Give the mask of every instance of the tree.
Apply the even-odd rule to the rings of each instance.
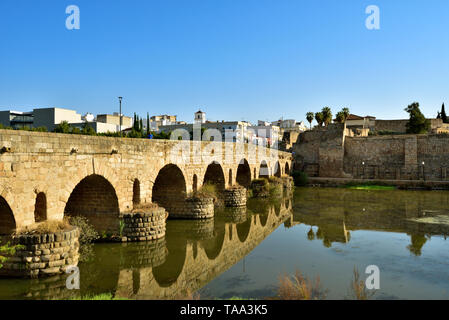
[[[310,124],[310,129],[312,124],[312,123],[314,119],[314,113],[312,112],[307,112],[306,117],[307,120]]]
[[[343,115],[344,113],[344,121],[346,121],[350,114],[350,112],[349,108],[346,107],[342,109]]]
[[[415,102],[414,102],[405,109],[405,111],[409,113],[410,117],[409,121],[406,125],[406,129],[407,133],[417,134],[421,134],[426,133],[429,131],[430,127],[430,121],[427,119],[425,117],[420,110],[419,105],[419,103]]]
[[[441,114],[438,110],[436,119],[441,119]]]
[[[150,132],[150,119],[148,111],[147,114],[147,128],[146,135],[148,136]]]
[[[315,119],[320,127],[321,126],[322,126],[324,122],[324,117],[322,112],[318,112],[316,113],[315,114]]]
[[[328,107],[324,107],[321,112],[323,115],[323,121],[326,127],[327,126],[332,122],[332,113],[330,108]]]
[[[57,125],[54,130],[54,132],[61,133],[70,133],[71,131],[71,127],[68,121],[63,121]]]
[[[336,118],[336,122],[339,123],[344,123],[345,121],[345,115],[343,111],[341,111],[337,113]]]
[[[449,118],[448,120],[445,110],[445,106],[443,102],[441,112],[441,118],[443,121],[443,123],[449,123]]]
[[[82,126],[81,133],[85,135],[96,135],[96,133],[94,129],[90,126],[88,122],[85,122]]]

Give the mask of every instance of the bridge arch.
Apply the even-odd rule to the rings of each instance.
[[[13,212],[5,198],[4,199],[1,195],[0,198],[0,235],[11,235],[12,233],[16,228],[16,223],[15,218]]]
[[[282,169],[280,165],[279,161],[277,161],[274,168],[274,175],[279,178],[282,176]]]
[[[47,220],[47,198],[45,193],[44,192],[40,192],[36,195],[35,208],[34,214],[35,222],[41,222]]]
[[[264,160],[263,159],[260,165],[259,174],[259,178],[268,178],[270,176],[269,169],[267,162]]]
[[[242,159],[239,164],[237,169],[236,182],[240,185],[246,188],[248,188],[251,184],[251,170],[248,162],[246,159]]]
[[[208,184],[212,184],[216,186],[218,192],[219,191],[223,191],[225,188],[225,179],[224,172],[222,166],[217,162],[215,161],[208,165],[203,181],[203,185]]]
[[[186,181],[183,173],[180,168],[176,165],[172,164],[168,164],[161,169],[158,174],[154,183],[152,190],[152,202],[156,203],[163,207],[170,213],[174,213],[181,202],[185,201],[186,193]]]
[[[136,178],[133,183],[133,205],[137,205],[141,203],[141,194],[140,181]]]
[[[117,227],[117,219],[120,212],[118,199],[114,186],[104,177],[97,174],[91,174],[80,181],[75,187],[71,193],[64,210],[64,214],[70,216],[82,216],[86,217],[96,230],[101,232],[106,231],[116,231]]]

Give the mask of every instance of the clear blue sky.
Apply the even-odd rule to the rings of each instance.
[[[342,0],[158,0],[107,1],[103,0],[0,0],[0,106],[24,111],[34,107],[52,106],[74,108],[79,112],[108,113],[118,110],[117,96],[124,96],[124,113],[177,114],[180,120],[192,121],[194,113],[200,106],[211,120],[275,120],[281,117],[303,120],[307,111],[317,111],[328,104],[335,112],[346,105],[355,114],[376,116],[380,118],[404,118],[408,115],[402,110],[411,102],[418,101],[427,117],[434,117],[444,100],[449,105],[449,1],[445,0]],[[78,5],[81,12],[81,30],[70,31],[65,28],[65,8],[72,4]],[[370,3],[380,7],[380,31],[370,31],[365,28],[365,9]]]

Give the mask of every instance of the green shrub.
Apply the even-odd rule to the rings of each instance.
[[[0,270],[3,266],[3,263],[7,261],[8,260],[8,256],[14,255],[17,249],[22,249],[25,247],[22,245],[10,245],[10,243],[9,242],[5,244],[1,245],[1,238],[0,240]]]
[[[80,255],[80,259],[79,260],[84,262],[89,260],[93,253],[92,246],[92,242],[93,242],[99,239],[99,235],[92,225],[89,222],[87,218],[80,216],[69,217],[69,223],[73,226],[77,226],[80,230],[80,235],[79,239],[80,247],[79,251]]]
[[[296,170],[292,172],[292,176],[294,180],[294,185],[297,186],[306,186],[308,182],[308,177],[306,173],[305,172]]]

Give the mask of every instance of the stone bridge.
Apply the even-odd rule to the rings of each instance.
[[[158,140],[119,138],[4,130],[0,130],[0,234],[9,234],[13,229],[23,227],[39,221],[48,220],[62,220],[65,214],[81,214],[104,221],[105,217],[111,216],[115,217],[132,209],[134,204],[156,202],[167,209],[176,201],[183,201],[192,192],[200,188],[205,183],[211,183],[222,189],[238,184],[248,187],[252,179],[264,176],[281,176],[289,174],[292,163],[291,154],[272,149],[248,144],[213,142]]]

